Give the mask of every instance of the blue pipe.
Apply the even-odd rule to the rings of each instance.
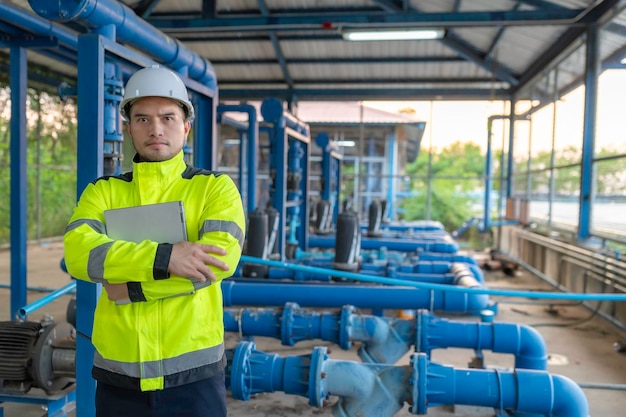
[[[477,295],[492,295],[516,297],[524,297],[534,299],[588,300],[622,301],[626,301],[626,294],[587,293],[583,294],[571,293],[556,293],[524,291],[516,291],[498,290],[482,288],[468,288],[460,286],[448,286],[437,284],[421,283],[354,273],[346,271],[332,270],[268,260],[243,255],[240,262],[248,262],[277,267],[317,273],[324,275],[329,275],[366,282],[373,282],[383,284],[405,286],[424,289],[434,290],[438,290],[449,293],[455,293],[460,292]],[[412,308],[395,306],[390,308]],[[241,298],[248,298],[246,295]],[[339,289],[336,286],[331,287]],[[384,287],[379,290],[385,290]]]
[[[216,76],[213,68],[207,60],[198,54],[184,47],[181,42],[165,34],[136,15],[132,9],[122,3],[115,0],[84,0],[53,2],[46,0],[29,0],[30,7],[40,16],[50,20],[66,22],[75,21],[95,28],[110,27],[116,28],[116,40],[129,44],[149,53],[163,64],[178,69],[186,69],[185,73],[191,78],[215,90],[217,86]]]
[[[546,370],[548,357],[545,342],[539,332],[532,327],[511,323],[477,323],[457,322],[442,318],[438,318],[426,310],[420,310],[417,316],[415,344],[417,352],[423,352],[430,356],[430,351],[434,349],[451,347],[470,348],[476,350],[490,350],[496,353],[508,353],[515,355],[515,368]]]
[[[225,331],[238,333],[242,336],[261,336],[279,339],[283,345],[292,346],[299,341],[318,339],[335,343],[345,350],[351,349],[354,341],[362,343],[357,353],[364,363],[372,363],[395,364],[414,344],[416,352],[422,352],[430,356],[430,352],[434,349],[454,347],[478,350],[490,350],[496,353],[506,353],[515,355],[515,368],[547,370],[547,354],[544,340],[536,330],[530,327],[511,323],[476,323],[458,322],[438,318],[426,310],[420,309],[416,319],[408,320],[383,318],[369,315],[355,314],[356,307],[348,305],[343,306],[340,313],[305,311],[296,303],[286,303],[283,309],[251,308],[228,308],[224,310],[224,323]]]
[[[458,285],[469,279],[477,282],[468,282],[463,286],[468,287],[475,287],[484,284],[484,275],[476,268],[472,268],[473,265],[460,263],[452,263],[445,273],[410,272],[411,269],[420,269],[407,265],[397,267],[390,264],[387,268],[389,278],[396,278],[413,281],[424,282],[432,282],[453,285]]]
[[[352,345],[352,339],[349,332],[349,328],[345,324],[350,321],[354,310],[353,306],[344,306],[340,314],[327,312],[303,311],[297,303],[286,303],[283,309],[248,308],[242,309],[224,309],[224,325],[225,331],[239,333],[243,336],[262,336],[280,339],[282,344],[288,346],[294,346],[298,341],[320,339],[338,344],[343,349],[350,349]]]
[[[589,417],[588,402],[581,388],[568,378],[558,375],[553,375],[544,371],[517,369],[512,372],[506,372],[494,369],[490,370],[458,369],[429,362],[425,355],[418,354],[411,358],[416,377],[413,387],[413,404],[411,412],[418,414],[426,414],[428,407],[457,404],[491,407],[497,410],[509,410],[521,413],[534,413],[554,417]]]
[[[247,203],[248,213],[252,213],[256,207],[256,175],[258,171],[258,152],[259,130],[257,114],[256,108],[250,104],[238,104],[236,105],[222,104],[217,105],[217,113],[219,117],[226,112],[242,112],[248,114],[247,139],[247,191],[248,199]],[[239,151],[243,153],[242,146]],[[240,178],[242,178],[241,171]]]
[[[75,51],[78,47],[78,35],[73,31],[58,24],[54,24],[49,21],[31,13],[27,13],[24,9],[2,2],[0,5],[0,16],[2,16],[2,20],[39,35],[49,35],[57,38],[60,44],[68,46]]]
[[[459,249],[458,243],[454,241],[451,237],[445,237],[435,240],[431,239],[425,240],[404,239],[392,238],[369,238],[364,236],[361,240],[361,248],[365,250],[378,249],[385,247],[389,250],[394,250],[406,252],[411,252],[421,250],[436,252],[451,253],[456,253]],[[315,235],[309,235],[309,247],[326,248],[334,248],[336,244],[336,239],[334,235],[327,235],[323,236]]]
[[[436,261],[459,262],[468,263],[473,265],[478,266],[477,261],[473,258],[465,255],[430,252],[422,252],[424,251],[418,253],[418,259],[424,261]]]
[[[303,284],[299,285],[266,283],[251,283],[240,281],[227,281],[222,282],[223,297],[225,306],[245,305],[250,306],[281,306],[288,302],[294,302],[304,306],[327,307],[339,307],[348,304],[352,304],[359,308],[396,309],[418,309],[423,308],[461,313],[476,312],[483,310],[488,306],[488,296],[475,294],[468,294],[440,290],[436,291],[423,291],[405,287],[319,284]],[[443,286],[445,287],[456,288],[455,286]]]
[[[73,292],[76,288],[76,281],[73,281],[59,289],[54,291],[38,300],[19,309],[16,316],[20,319],[26,319],[29,314],[67,294]]]
[[[330,395],[338,396],[339,400],[333,407],[333,416],[386,417],[396,414],[406,401],[411,404],[410,412],[414,414],[427,414],[427,407],[458,404],[485,406],[502,411],[507,410],[523,413],[535,413],[557,417],[588,417],[588,403],[580,387],[567,378],[542,371],[518,369],[514,371],[459,369],[430,362],[424,354],[419,353],[412,356],[410,366],[367,364],[329,359],[327,347],[315,347],[311,355],[281,357],[256,350],[255,343],[241,341],[235,349],[226,351],[231,367],[227,369],[227,385],[236,399],[248,400],[252,394],[279,391],[308,398],[310,406],[321,407]]]
[[[282,101],[277,98],[265,98],[261,105],[261,111],[264,121],[272,123],[281,123],[286,126],[307,137],[310,138],[310,129],[308,124],[298,119],[284,110]]]
[[[443,224],[438,221],[426,220],[417,220],[419,221],[403,222],[400,223],[396,222],[384,223],[380,225],[382,230],[398,231],[403,232],[426,231],[445,231]],[[368,225],[360,225],[361,230],[368,230]]]

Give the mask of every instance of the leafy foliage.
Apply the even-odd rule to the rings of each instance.
[[[480,202],[480,195],[474,191],[481,188],[484,168],[484,157],[479,146],[473,143],[462,143],[457,141],[435,154],[421,153],[415,162],[407,166],[407,174],[410,178],[410,188],[413,192],[413,196],[404,200],[402,204],[404,220],[418,220],[427,218],[428,178],[432,178],[430,193],[430,218],[441,222],[447,230],[454,230],[461,226],[467,219],[476,213],[475,208]],[[432,157],[430,174],[427,168]]]
[[[29,90],[27,98],[27,118],[26,150],[27,168],[26,172],[27,228],[27,239],[36,239],[62,235],[75,203],[76,197],[76,139],[77,131],[76,108],[74,102],[65,102],[44,92]],[[11,178],[10,143],[11,139],[10,112],[10,90],[6,87],[0,87],[0,177],[7,179]],[[0,219],[0,243],[7,243],[10,238],[10,204],[12,199],[10,193],[10,181],[0,181],[0,213],[5,213]]]

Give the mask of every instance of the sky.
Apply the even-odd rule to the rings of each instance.
[[[414,117],[427,122],[427,126],[422,143],[423,147],[431,145],[435,151],[447,146],[456,141],[471,141],[479,145],[485,151],[487,142],[487,121],[490,116],[508,114],[507,102],[494,101],[367,101],[363,105],[394,113],[402,109],[411,108],[415,110]],[[596,148],[609,147],[626,153],[626,117],[622,104],[626,95],[626,70],[607,70],[599,77],[596,128]],[[556,148],[560,148],[572,145],[580,148],[582,141],[584,110],[584,88],[580,87],[558,101],[555,135]],[[553,118],[551,106],[534,114],[532,128],[529,123],[520,123],[516,128],[516,137],[520,139],[518,143],[528,142],[529,128],[533,133],[532,147],[534,152],[549,150],[552,144]],[[503,124],[496,122],[493,127],[494,149],[502,148],[502,135],[508,136]]]
[[[503,101],[400,101],[396,102],[388,101],[365,101],[363,105],[394,113],[402,109],[411,108],[415,110],[414,117],[420,120],[426,121],[426,129],[422,142],[422,147],[428,146],[432,143],[433,150],[440,150],[457,141],[471,141],[486,149],[487,137],[487,123],[489,116],[504,114]]]

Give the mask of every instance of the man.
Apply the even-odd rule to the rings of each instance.
[[[69,274],[79,279],[102,284],[104,288],[96,307],[92,339],[96,350],[92,375],[98,381],[96,393],[96,417],[188,416],[193,417],[226,416],[224,336],[222,295],[219,282],[232,275],[240,258],[245,234],[245,219],[240,193],[229,176],[190,167],[184,162],[182,149],[188,135],[194,113],[185,85],[173,71],[158,67],[140,69],[128,80],[120,112],[127,122],[127,131],[137,152],[133,160],[133,171],[119,176],[99,178],[88,185],[81,196],[65,232],[65,259]],[[104,210],[165,202],[182,200],[186,218],[188,241],[161,243],[146,240],[140,243],[110,239],[106,233]]]

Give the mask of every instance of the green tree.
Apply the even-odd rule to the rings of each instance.
[[[481,200],[481,190],[483,190],[483,181],[485,158],[477,144],[469,142],[463,143],[458,141],[432,155],[430,176],[432,180],[431,185],[430,218],[441,222],[447,230],[455,230],[473,215],[477,214],[475,209]],[[413,196],[402,201],[403,215],[404,220],[418,220],[426,218],[428,186],[428,173],[429,157],[428,153],[420,153],[416,161],[407,166],[407,174],[411,179],[411,189]]]
[[[58,98],[41,91],[29,89],[27,99],[27,233],[27,239],[43,238],[62,235],[75,203],[76,195],[76,105],[72,102],[63,102]],[[4,178],[10,178],[10,92],[8,88],[0,86],[0,174]],[[0,243],[7,243],[10,238],[10,181],[1,181],[0,186],[0,212],[5,213],[0,219]]]

